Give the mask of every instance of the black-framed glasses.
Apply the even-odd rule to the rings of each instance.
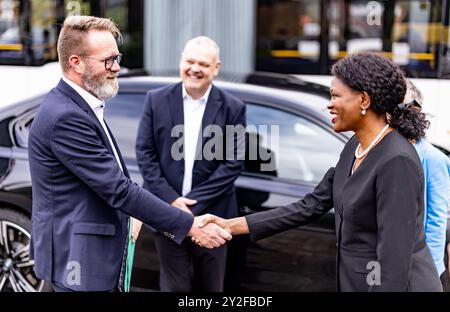
[[[102,59],[94,57],[88,56],[84,56],[82,57],[94,59],[99,61],[104,62],[105,68],[106,70],[110,70],[113,67],[114,63],[115,62],[116,62],[120,65],[121,60],[123,55],[124,54],[120,53],[119,54]]]

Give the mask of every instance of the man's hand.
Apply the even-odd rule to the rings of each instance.
[[[215,224],[226,230],[226,231],[232,235],[249,234],[249,228],[245,217],[240,217],[229,219],[224,219],[214,215],[207,214],[203,216],[202,215],[198,226],[201,228],[205,227],[210,224]],[[192,241],[198,244],[197,240],[193,236]]]
[[[229,223],[229,220],[210,214],[207,214],[200,216],[200,221],[198,225],[200,228],[204,227],[209,224],[213,223],[216,224],[225,230],[232,235],[233,235],[231,227]]]
[[[212,223],[207,224],[202,226],[202,229],[197,225],[202,222],[203,219],[209,215],[203,216],[194,218],[194,222],[187,236],[191,236],[196,243],[201,246],[206,248],[211,249],[215,247],[219,247],[227,242],[225,241],[231,240],[232,236],[225,230],[216,224]]]
[[[190,199],[183,197],[179,197],[170,204],[173,206],[179,208],[184,211],[189,213],[192,214],[191,208],[189,206],[195,205],[198,202],[195,200]]]
[[[135,243],[138,237],[142,226],[142,222],[136,219],[132,218],[131,217],[132,229],[132,239],[133,243]]]

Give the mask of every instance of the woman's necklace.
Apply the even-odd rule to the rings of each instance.
[[[372,148],[380,141],[384,134],[387,130],[389,126],[389,124],[386,124],[386,125],[380,132],[376,137],[371,143],[366,150],[365,149],[362,153],[358,154],[358,150],[361,148],[361,144],[359,143],[355,151],[355,155],[356,159],[360,159],[367,155]]]

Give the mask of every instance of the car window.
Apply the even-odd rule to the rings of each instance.
[[[247,121],[247,135],[249,139],[245,167],[246,173],[259,174],[315,183],[319,182],[329,167],[334,166],[344,145],[332,132],[326,130],[308,119],[281,110],[251,103],[247,103],[246,115]],[[249,155],[255,148],[259,141],[258,154],[266,157],[259,157],[259,162]],[[275,158],[276,168],[266,165],[270,162],[268,155]],[[261,159],[264,164],[272,170],[261,170]]]
[[[135,143],[138,125],[141,115],[145,98],[145,93],[140,94],[119,94],[114,98],[108,101],[107,100],[104,117],[115,138],[124,158],[135,159]],[[21,147],[27,147],[28,136],[31,125],[34,118],[35,113],[34,111],[23,116],[14,123],[14,135],[17,145]]]
[[[135,144],[139,122],[143,108],[145,97],[145,93],[119,94],[115,97],[107,102],[105,108],[105,119],[113,134],[118,144],[123,157],[134,163],[135,155]]]

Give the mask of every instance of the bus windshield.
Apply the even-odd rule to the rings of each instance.
[[[360,51],[381,51],[401,66],[409,77],[418,78],[447,78],[450,74],[447,66],[449,41],[448,32],[449,6],[448,1],[436,0],[407,0],[385,1],[345,0],[327,0],[325,6],[321,6],[321,1],[297,0],[285,1],[259,1],[258,13],[256,66],[258,70],[302,74],[328,74],[333,63],[348,54]]]

